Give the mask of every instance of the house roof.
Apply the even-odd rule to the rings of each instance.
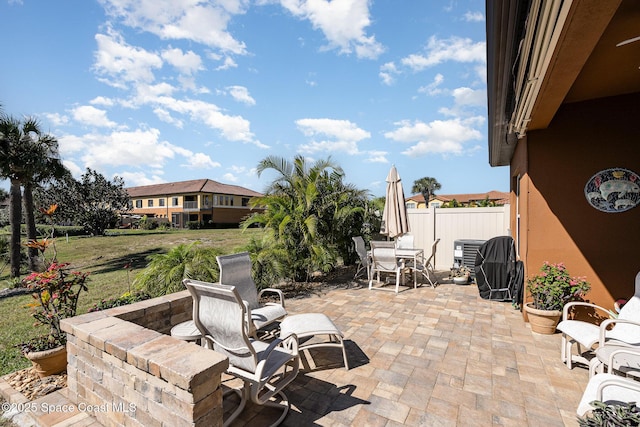
[[[559,2],[559,7],[533,9],[544,2],[514,0],[486,1],[488,114],[489,118],[489,163],[493,166],[509,165],[517,141],[529,131],[547,128],[562,104],[639,92],[640,82],[638,75],[640,52],[639,28],[640,16],[640,3],[636,0],[588,0]]]
[[[201,179],[185,181],[156,184],[143,186],[131,187],[125,189],[132,198],[140,197],[179,194],[196,193],[210,193],[235,195],[251,197],[258,196],[262,196],[262,194],[257,192],[240,186],[225,184],[208,179]]]
[[[449,202],[454,199],[461,203],[468,203],[488,199],[495,202],[500,205],[509,203],[509,193],[492,190],[486,193],[458,194],[443,195],[443,194],[432,195],[429,200],[439,200],[443,202]],[[424,203],[424,196],[421,194],[417,194],[405,199],[410,200],[420,203]]]

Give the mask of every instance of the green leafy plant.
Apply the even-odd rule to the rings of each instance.
[[[471,272],[471,269],[465,265],[463,265],[457,268],[451,268],[449,277],[450,276],[451,278],[456,277],[461,277],[470,276]]]
[[[126,305],[145,300],[152,298],[147,292],[141,291],[137,291],[132,293],[128,291],[119,297],[101,300],[100,302],[96,303],[90,308],[89,308],[88,312],[93,312]]]
[[[561,310],[567,302],[580,299],[590,290],[590,285],[584,277],[570,276],[564,263],[553,264],[545,261],[540,269],[540,273],[532,277],[527,280],[527,289],[533,298],[533,304],[534,308],[542,310]]]
[[[636,406],[635,402],[624,403],[612,405],[608,405],[600,401],[591,402],[594,407],[591,414],[581,418],[578,418],[578,422],[581,427],[598,427],[621,426],[640,426],[640,409]]]

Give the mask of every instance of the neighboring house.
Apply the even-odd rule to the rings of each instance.
[[[526,278],[534,275],[545,261],[564,262],[572,275],[584,276],[593,285],[587,299],[611,308],[615,299],[630,297],[634,291],[634,278],[640,267],[640,258],[633,248],[640,240],[640,89],[640,0],[587,0],[554,2],[558,7],[531,9],[546,3],[515,0],[486,1],[489,156],[490,166],[510,166],[511,224],[520,259],[524,261]]]
[[[200,222],[209,226],[237,225],[247,216],[253,212],[248,204],[251,198],[262,194],[240,186],[224,184],[208,179],[194,180],[126,188],[131,200],[131,210],[128,214],[134,216],[144,216],[169,220],[174,227],[185,227],[188,222]]]
[[[492,205],[497,206],[501,206],[509,203],[509,193],[496,191],[490,191],[487,193],[465,194],[456,194],[444,195],[438,194],[430,196],[429,206],[441,207],[444,205],[449,208],[455,200],[459,207],[470,207],[483,206],[487,201]],[[415,208],[422,209],[426,208],[424,197],[422,194],[417,194],[406,199],[406,204],[407,208]]]

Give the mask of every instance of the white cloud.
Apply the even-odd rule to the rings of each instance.
[[[358,142],[363,139],[370,138],[370,133],[360,128],[355,124],[347,120],[342,120],[328,119],[302,119],[295,121],[298,128],[305,136],[326,135],[333,138]]]
[[[98,127],[104,127],[111,128],[116,126],[116,123],[112,121],[107,118],[106,111],[98,109],[92,106],[79,106],[81,107],[74,108],[71,112],[73,119],[86,125]]]
[[[485,42],[474,42],[468,38],[452,37],[448,39],[439,39],[432,35],[427,44],[425,54],[412,54],[406,57],[401,60],[402,64],[410,68],[415,71],[420,71],[428,67],[436,65],[447,61],[451,61],[467,63],[479,62],[484,64],[486,61],[486,46]]]
[[[53,126],[57,126],[66,125],[69,121],[69,120],[68,116],[59,114],[60,113],[46,113],[45,116],[49,122],[51,122]]]
[[[224,138],[233,141],[237,141],[251,143],[260,148],[269,148],[265,145],[254,138],[254,134],[250,131],[250,122],[242,117],[223,114],[217,106],[213,104],[198,100],[182,100],[169,97],[159,97],[153,101],[166,110],[187,115],[193,120],[199,121],[210,127],[219,131]]]
[[[187,162],[186,166],[190,168],[205,169],[211,169],[216,168],[221,166],[221,164],[212,160],[210,156],[203,153],[194,153],[188,156],[184,156],[187,158]]]
[[[329,139],[323,139],[319,141],[313,140],[308,143],[299,146],[299,151],[303,153],[313,154],[319,152],[343,152],[353,155],[359,153],[358,146],[358,142],[362,140],[370,137],[370,133],[360,128],[355,124],[346,120],[324,119],[301,119],[296,121],[299,130],[307,137],[325,136]]]
[[[242,86],[230,86],[226,88],[228,92],[236,101],[249,105],[255,105],[256,103],[255,99],[251,97],[247,88]]]
[[[170,114],[170,112],[163,108],[155,108],[153,111],[156,116],[162,121],[173,125],[180,129],[184,127],[183,121],[175,118]]]
[[[396,66],[393,62],[387,62],[380,67],[379,77],[380,77],[384,84],[389,85],[393,84],[395,80],[394,76],[400,73]]]
[[[238,178],[236,176],[231,173],[227,173],[223,175],[223,179],[227,182],[237,182],[238,180]]]
[[[155,79],[153,70],[162,67],[162,59],[156,54],[141,48],[131,46],[126,43],[122,36],[110,29],[107,34],[97,34],[95,38],[99,48],[95,54],[95,60],[94,67],[97,73],[105,83],[115,87],[125,87],[124,82],[142,82],[151,83]]]
[[[464,16],[464,20],[468,22],[483,22],[484,20],[484,16],[482,12],[475,12],[467,11]]]
[[[461,87],[453,90],[454,101],[456,105],[463,106],[485,106],[487,98],[486,90],[484,89],[475,90],[467,87]]]
[[[462,155],[465,151],[465,144],[470,141],[479,139],[483,136],[480,131],[475,128],[485,122],[483,117],[478,116],[467,119],[436,120],[429,123],[404,121],[396,123],[397,129],[384,134],[386,138],[399,142],[414,144],[402,153],[408,156],[417,157],[432,153],[447,155]]]
[[[338,152],[342,152],[353,155],[358,153],[358,144],[354,141],[344,141],[340,140],[334,141],[324,140],[326,141],[313,141],[309,143],[300,145],[299,148],[299,152],[311,154],[321,152],[321,153],[328,152],[333,153]]]
[[[432,96],[440,94],[444,91],[440,87],[444,80],[444,76],[438,72],[430,84],[419,88],[418,92],[427,94]]]
[[[487,97],[486,89],[480,89],[476,90],[466,87],[461,87],[453,90],[452,95],[454,99],[454,106],[451,108],[442,107],[438,111],[444,115],[458,117],[468,115],[468,111],[473,111],[478,107],[486,107]]]
[[[163,39],[186,40],[197,42],[224,51],[236,54],[244,54],[246,48],[245,44],[234,39],[227,30],[227,26],[232,16],[244,13],[248,4],[248,0],[226,0],[214,2],[207,2],[199,0],[180,1],[170,0],[99,0],[108,15],[114,18],[121,19],[122,23],[128,26],[152,33]]]
[[[102,106],[109,107],[113,106],[116,103],[110,98],[109,98],[101,96],[98,96],[88,102],[93,105],[98,105]]]
[[[371,23],[369,16],[369,8],[370,0],[342,0],[338,1],[312,0],[280,0],[281,5],[298,18],[309,20],[314,28],[323,32],[328,41],[327,49],[339,49],[340,53],[349,54],[355,52],[357,57],[362,58],[374,59],[384,52],[384,47],[375,40],[375,36],[367,36],[365,30]]]
[[[216,70],[225,70],[238,67],[237,63],[230,57],[225,57],[223,64],[216,68]]]
[[[81,171],[88,167],[100,171],[113,167],[131,167],[140,169],[142,167],[154,169],[161,174],[166,166],[167,162],[177,157],[182,157],[181,166],[191,169],[210,169],[220,167],[220,163],[213,161],[209,155],[202,153],[195,153],[188,149],[174,145],[160,139],[160,132],[156,129],[138,129],[134,131],[120,132],[113,132],[109,134],[88,133],[80,136],[72,135],[67,135],[59,139],[60,151],[65,159],[65,164],[72,166],[74,171]],[[142,172],[136,171],[122,174],[124,178],[138,185],[146,183],[158,182],[161,178],[157,177],[150,179]],[[127,185],[134,185],[128,182]]]
[[[180,73],[190,75],[198,71],[203,69],[201,57],[192,51],[189,51],[185,53],[180,49],[176,48],[169,48],[171,49],[164,50],[161,55],[163,59],[180,71]]]
[[[122,172],[117,175],[124,179],[126,187],[149,185],[161,183],[166,182],[161,176],[155,175],[148,177],[146,173],[142,172]]]
[[[367,153],[367,157],[364,162],[373,163],[389,163],[389,162],[386,156],[387,156],[388,152],[382,151],[368,151]]]

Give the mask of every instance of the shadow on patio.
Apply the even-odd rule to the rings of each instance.
[[[289,314],[320,312],[329,316],[345,335],[351,370],[343,368],[340,349],[314,349],[302,357],[304,364],[298,377],[285,391],[291,403],[291,410],[282,425],[360,425],[383,426],[401,425],[474,426],[482,425],[577,426],[575,411],[588,379],[588,370],[579,367],[569,370],[560,362],[560,335],[545,336],[532,333],[519,312],[508,303],[482,300],[475,285],[455,285],[442,281],[437,288],[422,287],[398,293],[368,291],[365,282],[325,289],[309,297],[286,300]],[[266,409],[249,404],[235,426],[247,423],[258,425],[259,421],[270,416]]]

